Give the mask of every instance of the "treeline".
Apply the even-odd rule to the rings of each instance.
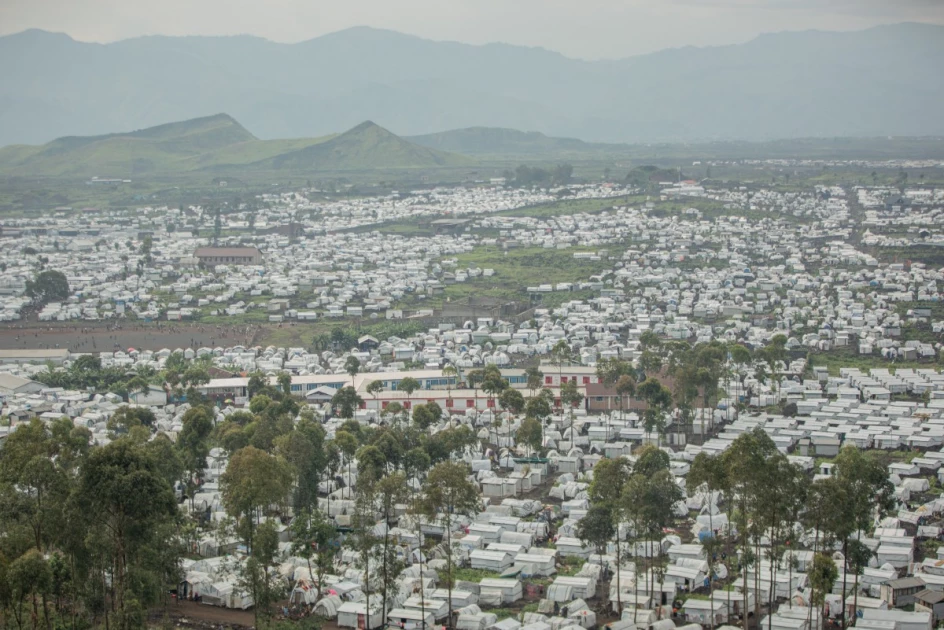
[[[549,187],[564,186],[572,182],[573,174],[573,166],[569,164],[561,164],[549,169],[524,165],[519,165],[514,171],[508,170],[503,173],[507,184],[522,187]]]
[[[526,369],[526,389],[512,388],[494,365],[462,374],[467,386],[482,390],[495,407],[510,412],[506,419],[497,419],[481,442],[469,425],[449,421],[436,403],[387,405],[376,424],[366,427],[352,418],[364,401],[352,385],[339,389],[330,406],[344,420],[330,439],[320,418],[291,393],[291,377],[285,372],[272,380],[257,372],[249,378],[250,406],[222,417],[195,389],[206,377],[206,363],[172,355],[161,373],[136,372],[120,378],[94,358],[80,358],[68,370],[50,369],[41,378],[69,387],[138,388],[159,379],[190,401],[177,436],[161,434],[149,410],[121,407],[109,420],[110,443],[93,447],[89,431],[65,419],[48,424],[35,420],[14,430],[0,454],[0,626],[23,628],[144,628],[148,611],[160,606],[182,578],[179,559],[196,551],[198,539],[211,532],[219,539],[238,536],[248,553],[239,566],[239,588],[254,599],[258,626],[268,625],[271,604],[286,594],[287,583],[275,577],[279,523],[291,523],[294,554],[308,559],[313,576],[332,572],[341,537],[331,516],[340,513],[333,497],[340,488],[352,521],[342,543],[354,551],[367,593],[377,594],[388,608],[402,564],[388,535],[375,532],[376,518],[393,527],[397,505],[408,504],[412,518],[398,524],[419,530],[423,521],[440,520],[446,530],[447,587],[454,582],[450,523],[461,514],[472,515],[481,507],[478,489],[467,479],[471,469],[460,460],[469,452],[480,453],[503,422],[511,423],[518,442],[535,454],[544,453],[544,429],[556,413],[561,427],[583,397],[573,380],[562,386],[556,396],[544,387],[545,374],[536,367]],[[704,456],[693,464],[689,488],[705,484],[729,506],[739,537],[717,538],[737,547],[746,561],[761,554],[763,535],[781,545],[792,539],[788,519],[797,514],[818,527],[817,550],[836,538],[851,546],[850,521],[818,506],[850,500],[856,529],[865,525],[865,496],[878,497],[884,487],[855,485],[874,478],[867,462],[839,463],[837,480],[808,485],[762,435],[749,434],[707,472]],[[696,399],[711,402],[740,383],[740,374],[753,365],[755,372],[779,381],[786,353],[782,337],[753,353],[742,346],[664,342],[648,332],[641,339],[643,354],[638,364],[617,360],[601,361],[597,370],[604,383],[648,402],[641,419],[647,428],[663,435],[675,407],[694,422]],[[619,524],[631,523],[632,539],[651,542],[673,516],[665,511],[678,496],[678,487],[670,486],[666,454],[651,449],[629,466],[622,460],[602,463],[590,494],[593,509],[581,526],[582,535],[597,546]],[[211,448],[219,446],[230,460],[220,480],[227,520],[215,524],[194,500],[206,480]],[[563,339],[550,353],[559,370],[579,359]],[[421,384],[407,377],[397,385],[410,403]],[[344,367],[353,380],[361,366],[352,356]],[[378,396],[383,384],[374,380],[365,389],[366,395]],[[663,373],[675,376],[671,390],[661,383]],[[652,571],[661,566],[656,558],[647,558]],[[443,376],[460,376],[450,365]],[[796,488],[777,485],[792,479]]]
[[[146,391],[151,386],[167,387],[174,395],[198,402],[201,396],[197,390],[198,386],[209,382],[208,368],[212,366],[212,359],[208,356],[198,358],[192,361],[185,358],[182,352],[174,352],[165,361],[163,369],[157,370],[149,366],[137,366],[132,371],[120,366],[103,367],[100,357],[93,355],[83,355],[74,360],[68,369],[50,365],[43,371],[34,376],[35,380],[48,386],[72,390],[92,391],[98,393],[113,393],[127,400],[132,393]]]
[[[181,456],[171,441],[162,435],[149,441],[127,435],[101,447],[90,447],[90,433],[66,418],[47,425],[35,419],[18,427],[6,440],[0,455],[0,587],[0,626],[10,628],[87,628],[100,625],[119,629],[145,627],[148,607],[166,604],[169,591],[179,580],[186,524],[178,512],[172,487],[182,476]]]
[[[624,400],[635,397],[647,403],[641,414],[642,425],[647,432],[656,432],[662,439],[670,424],[678,431],[686,431],[698,421],[704,434],[705,424],[713,419],[706,417],[725,395],[734,406],[735,415],[744,405],[740,399],[750,397],[753,392],[744,388],[744,378],[750,374],[761,384],[770,383],[780,390],[789,358],[786,337],[781,334],[775,335],[766,346],[752,350],[741,344],[722,342],[718,340],[693,345],[685,341],[665,341],[650,330],[640,336],[641,355],[635,364],[619,358],[604,358],[597,362],[596,372],[601,383],[616,393],[618,409],[622,415]]]
[[[709,520],[709,535],[701,539],[709,566],[709,595],[713,609],[718,574],[727,573],[741,593],[724,593],[728,600],[742,598],[744,629],[748,630],[749,592],[755,593],[754,618],[759,620],[762,601],[771,612],[777,599],[775,571],[793,571],[797,560],[790,554],[805,547],[815,554],[807,571],[811,590],[810,617],[817,606],[822,610],[826,594],[831,593],[842,568],[842,602],[849,588],[858,596],[860,574],[874,554],[859,538],[870,535],[875,523],[894,506],[894,489],[881,462],[851,446],[843,449],[835,460],[834,475],[814,480],[780,452],[764,430],[757,428],[738,437],[721,455],[698,454],[692,463],[684,484],[690,496],[700,495]],[[661,582],[668,565],[661,542],[666,529],[676,525],[675,505],[685,497],[669,470],[669,458],[664,452],[649,445],[637,453],[632,463],[627,459],[602,460],[595,466],[589,492],[590,508],[577,527],[579,538],[602,553],[614,539],[617,565],[621,567],[628,547],[639,551],[634,557],[636,575],[643,574],[648,593],[652,584]],[[624,592],[616,571],[617,610],[622,610]],[[834,561],[833,553],[838,548],[843,558]],[[770,585],[764,594],[761,582]],[[840,617],[844,626],[846,606]]]

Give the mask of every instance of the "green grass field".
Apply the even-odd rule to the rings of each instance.
[[[921,368],[937,368],[940,364],[936,361],[904,361],[900,360],[890,361],[876,355],[860,355],[845,351],[833,351],[828,353],[810,353],[808,366],[810,370],[815,366],[826,366],[830,376],[839,376],[840,368],[857,368],[864,372],[871,368],[889,369],[893,374],[896,368],[914,369]]]
[[[573,258],[574,252],[593,251],[585,247],[575,247],[562,250],[537,248],[514,249],[505,251],[494,248],[479,247],[474,251],[457,257],[459,270],[474,267],[495,269],[495,275],[490,278],[480,277],[445,287],[445,295],[453,300],[481,296],[513,300],[525,300],[527,287],[564,282],[577,282],[589,280],[590,276],[599,274],[612,268],[612,260],[592,261],[581,260]],[[560,302],[575,298],[575,294],[570,292],[555,292],[550,294],[543,294],[545,303],[552,303],[560,296]]]
[[[497,216],[534,217],[538,218],[570,215],[584,213],[598,213],[616,206],[638,204],[647,200],[646,195],[629,195],[602,199],[597,198],[591,199],[568,199],[515,209],[498,212]]]

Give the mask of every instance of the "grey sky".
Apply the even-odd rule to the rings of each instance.
[[[499,41],[526,46],[540,46],[579,58],[622,57],[672,47],[688,45],[703,46],[744,42],[764,32],[813,29],[828,30],[856,30],[880,24],[913,21],[944,24],[944,0],[0,0],[0,35],[32,28],[66,32],[77,40],[104,42],[151,34],[184,35],[223,35],[248,33],[282,42],[300,41],[353,26],[364,25],[395,30],[432,39],[480,43]]]

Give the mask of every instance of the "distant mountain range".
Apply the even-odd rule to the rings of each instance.
[[[796,158],[863,159],[944,159],[944,137],[794,139],[760,143],[720,142],[705,144],[604,144],[499,128],[469,128],[402,138],[368,120],[345,132],[314,138],[260,140],[227,113],[160,125],[136,131],[92,136],[65,136],[42,145],[11,145],[0,148],[0,176],[71,178],[127,178],[195,173],[235,176],[282,172],[312,175],[385,170],[500,167],[505,169],[511,164],[604,161],[608,162],[659,163],[697,159]]]
[[[517,155],[523,157],[554,154],[560,156],[571,154],[587,155],[595,153],[604,154],[628,149],[626,145],[583,142],[579,139],[550,137],[540,132],[524,132],[512,129],[498,128],[472,127],[435,133],[406,137],[409,141],[429,148],[473,155]]]
[[[274,171],[337,172],[382,169],[413,169],[472,165],[473,158],[421,146],[403,139],[369,121],[360,124],[345,133],[312,139],[282,140],[259,140],[227,114],[218,115],[162,125],[134,132],[82,137],[63,137],[41,146],[14,145],[0,149],[0,175],[63,177],[130,177],[159,174],[175,174],[197,171],[235,172]]]
[[[262,139],[321,137],[370,119],[431,149],[449,149],[447,138],[428,136],[444,130],[477,127],[524,129],[594,142],[683,142],[718,140],[759,140],[802,137],[943,135],[944,76],[938,66],[944,55],[944,26],[902,24],[846,33],[808,31],[765,35],[743,45],[675,49],[621,60],[589,62],[571,59],[550,51],[499,44],[480,46],[430,41],[389,31],[355,28],[296,44],[280,44],[253,37],[143,37],[104,45],[78,42],[65,35],[33,30],[0,38],[0,57],[11,62],[0,65],[0,145],[18,143],[41,144],[59,136],[96,135],[119,129],[136,129],[227,112]]]

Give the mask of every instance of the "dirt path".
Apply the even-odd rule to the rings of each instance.
[[[246,611],[223,608],[186,601],[182,601],[177,603],[169,605],[166,610],[167,616],[178,626],[201,628],[231,628],[235,630],[254,628],[254,615],[251,610]],[[150,618],[155,621],[164,619],[165,609],[156,609],[151,611]]]
[[[181,324],[172,326],[151,324],[123,325],[119,330],[105,325],[41,325],[28,323],[0,327],[0,349],[67,349],[73,352],[86,352],[91,353],[132,348],[155,351],[165,348],[173,349],[182,348],[250,346],[257,332],[256,327],[211,326],[207,325]]]

